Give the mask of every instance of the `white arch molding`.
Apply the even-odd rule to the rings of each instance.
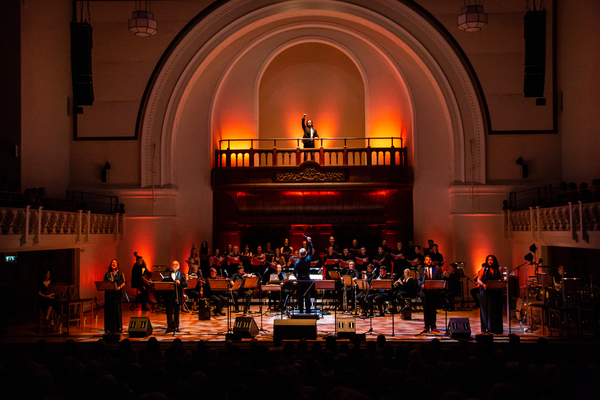
[[[186,103],[190,88],[202,75],[206,67],[222,53],[231,43],[265,24],[297,17],[327,17],[360,24],[369,28],[391,40],[409,54],[432,83],[445,108],[445,115],[452,134],[453,152],[453,175],[455,181],[465,182],[466,170],[465,147],[469,146],[469,141],[474,140],[474,169],[471,180],[485,184],[485,160],[484,141],[486,125],[478,90],[460,57],[437,29],[411,8],[397,1],[385,0],[364,0],[365,7],[338,1],[328,1],[308,2],[295,0],[265,5],[268,1],[230,0],[188,26],[186,33],[173,43],[162,63],[153,76],[140,114],[141,158],[141,185],[146,188],[152,184],[152,165],[151,152],[152,144],[160,144],[160,176],[158,181],[161,186],[172,184],[176,181],[173,151],[176,138],[173,133],[176,129],[181,105]],[[435,46],[426,48],[421,44],[420,34],[432,40]],[[411,33],[396,21],[410,21]],[[386,16],[372,11],[378,8],[386,8]],[[450,83],[449,75],[462,84],[457,87]],[[470,122],[470,131],[465,134],[463,121]],[[442,64],[435,59],[444,56]],[[413,125],[413,132],[417,132],[419,128]],[[402,72],[397,68],[398,74],[402,77]],[[457,92],[464,94],[457,97]]]

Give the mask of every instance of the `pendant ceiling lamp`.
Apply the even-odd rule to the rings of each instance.
[[[136,0],[135,3],[135,7],[136,11],[133,11],[132,18],[128,20],[128,28],[131,33],[137,36],[146,37],[151,36],[157,33],[157,22],[154,18],[154,15],[151,11],[151,1],[147,0],[146,1]]]
[[[479,0],[465,0],[464,5],[458,18],[458,28],[467,32],[477,32],[486,27],[488,22],[488,15],[484,11],[484,7],[479,4]]]

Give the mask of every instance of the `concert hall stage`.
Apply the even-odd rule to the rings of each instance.
[[[228,318],[223,316],[216,317],[212,316],[210,320],[198,320],[198,312],[180,314],[180,333],[166,334],[166,315],[164,311],[155,312],[136,310],[130,311],[128,303],[123,303],[123,332],[121,339],[131,339],[131,341],[146,341],[148,337],[130,337],[128,330],[129,321],[133,317],[148,317],[152,325],[152,335],[159,341],[172,341],[175,337],[187,342],[202,340],[207,341],[225,341],[228,328]],[[7,332],[0,337],[0,343],[33,343],[42,338],[49,342],[63,342],[69,339],[79,342],[95,342],[103,336],[104,308],[94,310],[93,321],[89,312],[85,314],[85,320],[79,327],[71,325],[67,336],[65,326],[60,334],[56,328],[54,332],[44,327],[38,335],[38,326],[31,316],[25,321],[10,325]],[[366,340],[375,340],[378,334],[386,335],[387,340],[396,341],[419,342],[432,339],[436,337],[443,341],[456,341],[450,337],[429,334],[417,336],[423,329],[423,312],[412,312],[412,320],[402,320],[399,315],[372,318],[372,320],[356,317],[356,334],[366,333]],[[282,318],[280,314],[263,310],[262,321],[258,306],[253,305],[251,309],[253,313],[247,315],[255,320],[259,332],[254,337],[260,341],[273,341],[274,320]],[[336,315],[333,311],[326,311],[324,317],[317,319],[317,340],[324,340],[327,336],[336,335],[335,323]],[[479,310],[448,312],[447,318],[469,318],[471,331],[471,340],[475,340],[475,336],[480,334],[480,326]],[[540,326],[531,334],[514,319],[511,323],[511,332],[519,336],[522,341],[537,340],[542,334]],[[437,326],[442,335],[445,333],[445,312],[438,309]],[[494,341],[508,341],[509,326],[504,316],[504,335],[493,335]],[[244,315],[241,313],[232,313],[229,327],[233,330],[235,319]],[[337,318],[345,318],[354,314],[337,312]],[[561,339],[555,333],[554,336],[545,336],[549,339]]]

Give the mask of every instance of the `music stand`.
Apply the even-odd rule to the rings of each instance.
[[[423,289],[428,290],[441,290],[446,288],[447,284],[448,283],[444,280],[425,280],[423,287]],[[444,333],[444,337],[448,335],[448,331],[447,310],[447,306],[445,309],[445,326],[446,332]]]
[[[384,290],[391,291],[393,287],[393,279],[375,279],[371,281],[371,285],[373,290]],[[394,317],[394,313],[391,313],[392,317],[392,335],[390,336],[395,336]],[[371,330],[370,330],[372,333],[372,324],[371,326]]]
[[[210,285],[211,291],[228,291],[230,286],[228,279],[210,279]],[[230,328],[230,316],[231,312],[230,309],[231,305],[231,301],[228,301],[227,325],[227,333],[232,332]],[[229,293],[231,297],[231,292],[229,292]],[[223,332],[218,332],[221,333]]]

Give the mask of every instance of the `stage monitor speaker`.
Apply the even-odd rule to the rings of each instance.
[[[242,338],[252,338],[258,334],[258,327],[254,319],[250,317],[236,317],[235,322],[233,328],[233,333],[241,334]]]
[[[463,338],[466,339],[470,339],[471,333],[470,323],[468,318],[451,318],[448,325],[448,329],[450,336],[450,338],[455,339],[459,339]]]
[[[149,317],[131,317],[129,322],[129,326],[128,331],[130,337],[147,337],[151,335],[153,331],[151,323]]]
[[[527,11],[524,20],[525,52],[525,63],[524,94],[525,97],[544,97],[545,71],[546,49],[546,10]]]
[[[94,99],[92,73],[92,28],[90,24],[86,23],[71,23],[71,52],[72,80],[75,106],[92,106]]]
[[[356,321],[355,317],[352,316],[348,317],[341,317],[337,318],[336,332],[338,338],[349,338],[353,336],[356,332]]]
[[[274,340],[280,339],[293,339],[297,340],[301,339],[312,340],[316,340],[317,336],[317,321],[314,319],[275,319],[273,322],[273,332]]]

